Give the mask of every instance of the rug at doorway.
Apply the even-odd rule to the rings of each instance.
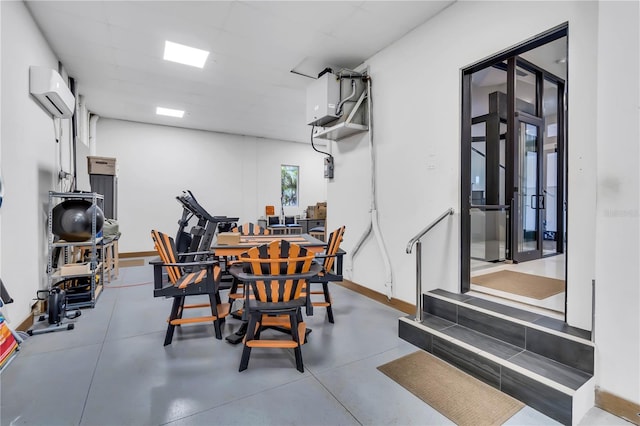
[[[565,281],[536,275],[522,273],[513,271],[504,270],[496,272],[471,277],[471,283],[476,285],[531,298],[541,300],[565,291]]]
[[[379,370],[456,424],[462,426],[501,425],[524,407],[523,403],[454,367],[424,351],[418,351],[377,367]]]

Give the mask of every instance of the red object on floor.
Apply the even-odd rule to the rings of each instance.
[[[6,324],[4,318],[0,317],[0,367],[1,369],[4,365],[10,358],[14,351],[18,348],[18,344],[13,335],[11,331]]]

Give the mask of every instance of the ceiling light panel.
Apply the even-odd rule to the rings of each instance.
[[[156,113],[157,115],[161,115],[179,118],[182,118],[184,115],[184,111],[180,110],[173,109],[161,107],[157,107],[156,109]]]
[[[165,41],[164,59],[170,61],[200,68],[203,68],[210,52],[199,49],[176,43],[168,41]]]

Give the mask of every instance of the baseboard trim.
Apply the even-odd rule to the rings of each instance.
[[[31,328],[34,323],[34,316],[35,315],[31,314],[16,328],[16,331],[21,331],[25,332]]]
[[[341,282],[334,282],[336,284],[356,292],[376,301],[391,307],[407,314],[415,314],[416,309],[415,305],[406,302],[395,298],[388,299],[386,295],[373,290],[348,280],[344,280]]]
[[[119,258],[121,259],[134,258],[147,257],[156,256],[159,254],[155,251],[145,251],[141,252],[129,252],[119,253]]]
[[[618,396],[596,388],[595,395],[595,405],[600,408],[612,414],[622,418],[636,425],[640,425],[640,404],[632,402]]]

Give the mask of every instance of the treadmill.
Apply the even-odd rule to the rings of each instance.
[[[191,191],[187,190],[176,198],[183,208],[182,216],[178,222],[179,226],[175,240],[177,251],[182,254],[180,258],[180,262],[195,262],[204,260],[211,255],[210,248],[214,237],[218,229],[229,230],[233,228],[239,219],[238,217],[216,216],[211,215],[200,205]],[[197,222],[187,233],[185,230],[193,217],[197,218]],[[195,253],[190,256],[189,253]]]

